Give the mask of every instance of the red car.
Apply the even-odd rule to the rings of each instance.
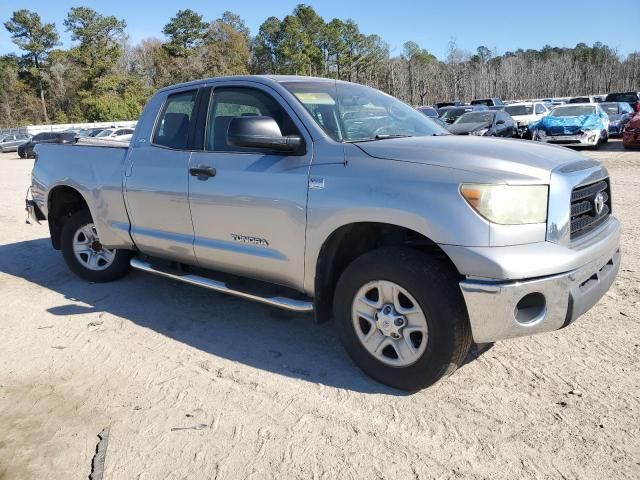
[[[627,125],[623,133],[623,145],[625,149],[640,148],[640,114],[636,114]]]

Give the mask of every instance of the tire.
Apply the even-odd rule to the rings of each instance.
[[[339,336],[352,360],[369,376],[386,385],[406,391],[415,391],[430,386],[440,379],[453,373],[464,360],[472,342],[471,332],[465,304],[459,287],[457,274],[442,260],[410,248],[395,247],[380,249],[364,254],[347,267],[337,284],[334,302],[334,314]],[[401,335],[399,339],[390,338],[384,331],[386,317],[382,318],[385,307],[378,311],[379,319],[375,322],[361,318],[359,310],[373,307],[357,299],[376,281],[385,288],[389,282],[399,287],[400,295],[393,293],[393,299],[400,298],[400,307],[408,311],[417,306],[423,315],[407,314],[400,334],[392,331],[390,335]],[[385,337],[379,345],[393,341],[392,349],[380,347],[377,356],[365,347],[363,336],[377,342],[380,336]],[[366,301],[378,303],[374,310],[381,305],[382,290],[378,288],[377,299],[374,286],[367,294]],[[415,319],[426,319],[426,334],[408,330],[415,330],[420,322]],[[402,359],[396,346],[407,348],[403,341],[412,346]],[[393,350],[399,359],[393,360]],[[402,311],[394,307],[393,312]]]
[[[130,269],[129,262],[133,252],[126,250],[108,250],[101,247],[93,224],[93,220],[88,210],[83,210],[75,213],[65,222],[61,234],[61,248],[64,260],[71,271],[80,277],[91,282],[100,283],[114,281],[123,277]]]

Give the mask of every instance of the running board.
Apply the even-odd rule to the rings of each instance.
[[[225,294],[228,294],[287,310],[299,312],[312,312],[314,309],[313,303],[309,301],[300,300],[278,296],[262,296],[258,294],[232,289],[224,282],[188,273],[173,272],[155,267],[151,264],[135,257],[130,260],[130,265],[135,269],[155,274],[193,285],[199,286]]]

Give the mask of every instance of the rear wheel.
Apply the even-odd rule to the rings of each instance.
[[[100,242],[97,231],[90,214],[86,209],[73,214],[65,223],[61,233],[61,249],[66,263],[73,272],[84,279],[94,282],[107,282],[117,280],[126,274],[129,269],[129,261],[132,255],[132,251],[104,248]]]
[[[334,308],[339,335],[347,351],[356,364],[371,377],[387,385],[404,390],[414,391],[431,385],[443,377],[452,373],[463,362],[471,343],[471,335],[467,313],[459,287],[457,275],[441,260],[410,248],[385,248],[368,253],[358,258],[345,270],[337,285]]]

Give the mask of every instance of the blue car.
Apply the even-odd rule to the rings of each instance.
[[[625,102],[607,102],[599,104],[609,117],[609,122],[608,133],[610,137],[621,137],[626,126],[631,120],[635,113],[631,106]]]
[[[529,125],[533,140],[553,144],[572,146],[585,146],[596,147],[608,141],[609,117],[598,103],[584,103],[582,104],[569,104],[556,107],[551,111],[549,115],[534,123]]]

